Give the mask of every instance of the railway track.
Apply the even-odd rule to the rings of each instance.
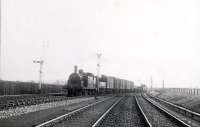
[[[196,127],[190,125],[182,119],[178,117],[177,116],[166,109],[159,104],[148,98],[141,96],[129,96],[125,97],[112,97],[93,103],[63,115],[51,120],[41,124],[35,127],[50,127],[48,126],[55,127],[111,127],[109,126],[118,127],[173,127]]]
[[[159,98],[155,98],[151,96],[150,97],[146,95],[146,98],[153,103],[158,103],[156,104],[161,106],[166,110],[172,114],[186,123],[192,127],[198,127],[200,126],[199,115],[199,114],[196,113],[196,114],[192,114],[193,112],[185,110],[184,109],[180,107],[179,109],[179,107],[168,102],[160,99]],[[198,116],[198,117],[194,115],[196,115],[197,114]]]
[[[45,127],[49,126],[60,127],[85,127],[92,126],[93,122],[94,124],[95,122],[107,109],[114,104],[118,103],[122,98],[116,97],[111,97],[104,100],[96,102],[78,109],[63,115],[51,120],[36,126],[37,127]]]
[[[189,127],[191,126],[187,124],[180,119],[178,118],[174,115],[169,112],[159,105],[158,105],[155,103],[153,103],[149,100],[141,96],[138,97],[139,103],[140,103],[143,110],[153,127]]]
[[[151,127],[151,125],[148,120],[147,120],[145,115],[138,104],[137,99],[133,96],[128,96],[122,100],[117,104],[112,107],[105,113],[104,114],[92,127],[128,127]]]

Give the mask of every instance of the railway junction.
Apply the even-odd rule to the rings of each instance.
[[[48,102],[46,102],[24,106],[8,107],[0,110],[0,126],[3,127],[200,127],[200,115],[198,110],[194,111],[194,108],[190,108],[186,106],[178,104],[173,101],[177,98],[183,101],[187,101],[187,98],[180,94],[174,93],[172,97],[172,91],[161,89],[163,90],[158,89],[153,91],[143,91],[127,93],[109,94],[99,95],[97,100],[92,96],[79,96],[75,97],[53,96],[47,96],[50,98],[54,98],[55,100]],[[197,107],[197,102],[196,101],[192,103]],[[30,98],[34,95],[30,95],[26,98]],[[199,95],[194,97],[199,98]],[[5,95],[0,98],[6,97]]]

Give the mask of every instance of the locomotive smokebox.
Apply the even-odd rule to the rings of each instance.
[[[74,67],[74,73],[77,73],[78,69],[78,66],[76,64]]]

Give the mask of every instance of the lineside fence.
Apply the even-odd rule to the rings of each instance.
[[[163,88],[165,89],[162,88],[160,89],[156,89],[159,91],[164,91],[162,92],[167,91],[169,91],[170,92],[183,94],[188,95],[200,95],[200,88]]]

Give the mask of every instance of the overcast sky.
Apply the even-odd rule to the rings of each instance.
[[[21,80],[25,81],[30,80],[38,81],[38,75],[39,65],[33,63],[33,60],[38,60],[41,56],[45,61],[43,70],[44,74],[43,77],[45,81],[66,80],[71,72],[73,72],[73,66],[77,65],[85,71],[96,73],[96,61],[97,63],[96,52],[102,52],[101,67],[101,73],[143,83],[149,84],[150,78],[152,76],[154,86],[160,86],[164,78],[166,87],[200,87],[200,0],[2,0],[2,50],[2,78],[6,80]],[[44,42],[44,51],[42,46]]]

